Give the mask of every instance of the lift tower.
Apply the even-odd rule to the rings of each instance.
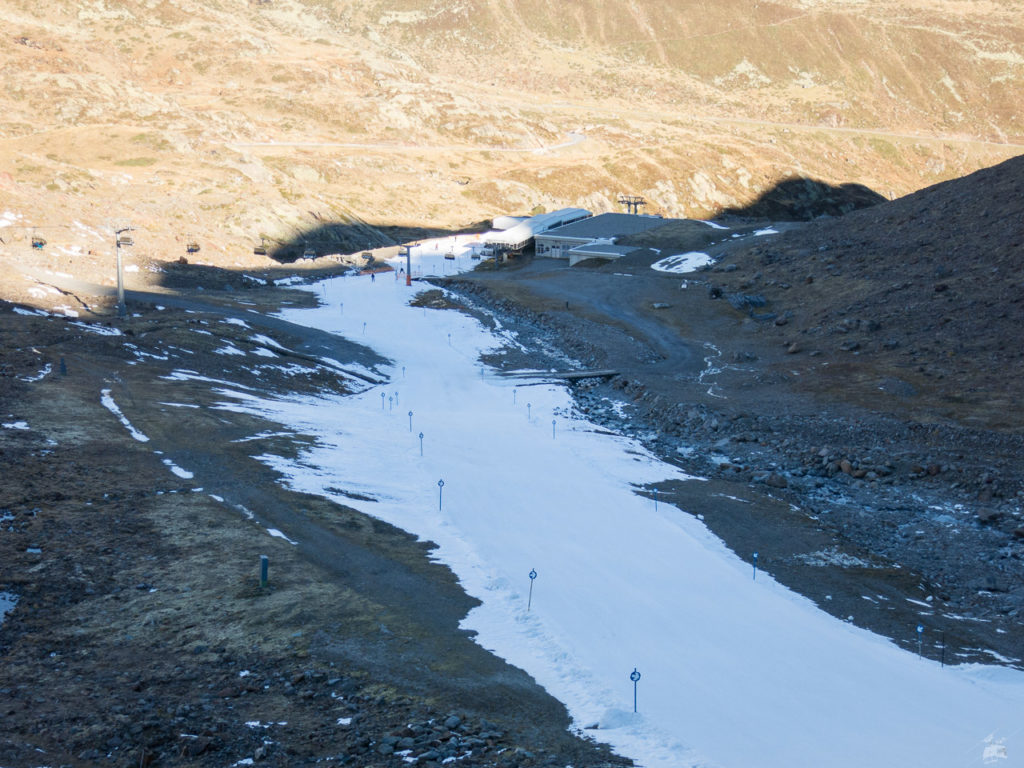
[[[618,199],[618,203],[625,205],[627,208],[627,212],[631,214],[638,214],[640,206],[646,206],[647,204],[642,196],[632,195],[620,195]]]

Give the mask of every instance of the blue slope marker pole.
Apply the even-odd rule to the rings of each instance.
[[[443,479],[438,481],[439,493],[439,510],[443,509],[442,508],[442,497],[444,484],[445,484]]]
[[[754,551],[753,556],[753,580],[756,580],[757,567],[758,553]]]
[[[924,628],[922,624],[918,624],[916,628],[918,639],[918,654],[920,658],[922,655],[922,650],[923,634]]]
[[[409,431],[412,432],[412,424],[413,412],[411,409],[408,413],[409,421]]]
[[[535,569],[531,569],[529,573],[530,583],[529,593],[528,600],[528,611],[530,611],[532,604],[532,594],[534,581],[537,577],[537,573]]]
[[[424,433],[420,432],[418,436],[420,444],[420,452],[421,458],[423,455],[423,443]]]
[[[637,684],[641,677],[641,675],[635,667],[630,675],[630,679],[633,683],[634,687],[634,713],[637,713]]]

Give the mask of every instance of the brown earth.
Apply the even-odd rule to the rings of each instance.
[[[1024,63],[1024,8],[1015,0],[865,0],[856,3],[645,0],[626,4],[471,1],[454,6],[435,0],[344,2],[265,0],[228,4],[206,0],[109,0],[87,7],[69,0],[0,0],[0,54],[0,207],[18,217],[1,237],[13,251],[27,249],[33,230],[61,249],[109,253],[117,223],[134,225],[137,258],[176,258],[193,241],[203,249],[194,258],[221,267],[267,266],[251,252],[262,241],[292,257],[307,244],[321,255],[400,241],[390,227],[460,228],[502,214],[577,205],[599,211],[620,210],[619,195],[644,195],[649,211],[671,216],[704,216],[749,204],[787,178],[812,178],[834,185],[860,184],[889,199],[993,164],[1023,151],[1019,96]]]

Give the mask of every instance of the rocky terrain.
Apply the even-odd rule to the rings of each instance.
[[[1015,0],[913,2],[885,0],[838,4],[803,0],[633,3],[616,8],[590,0],[567,7],[535,2],[333,2],[290,0],[238,2],[102,0],[90,4],[3,0],[4,35],[0,36],[0,191],[4,208],[17,216],[2,237],[13,250],[27,249],[33,229],[70,257],[110,252],[113,226],[133,224],[138,258],[184,255],[189,241],[202,247],[194,259],[227,267],[250,265],[256,245],[291,260],[308,246],[319,253],[346,252],[403,239],[392,228],[460,229],[497,215],[571,206],[617,211],[622,194],[644,195],[648,213],[701,217],[750,204],[786,179],[860,185],[887,199],[997,163],[1023,151],[1018,94],[1024,60],[1023,11]]]

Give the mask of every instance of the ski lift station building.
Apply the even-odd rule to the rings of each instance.
[[[536,254],[543,257],[568,259],[571,265],[586,258],[618,258],[637,248],[614,245],[615,238],[638,234],[663,226],[673,220],[657,216],[616,213],[605,213],[546,230],[537,235],[535,241]]]
[[[495,227],[504,230],[487,235],[486,244],[496,251],[503,252],[520,252],[525,248],[541,233],[590,218],[593,214],[588,210],[577,208],[567,208],[549,213],[541,214],[523,219],[504,217],[494,220]]]

